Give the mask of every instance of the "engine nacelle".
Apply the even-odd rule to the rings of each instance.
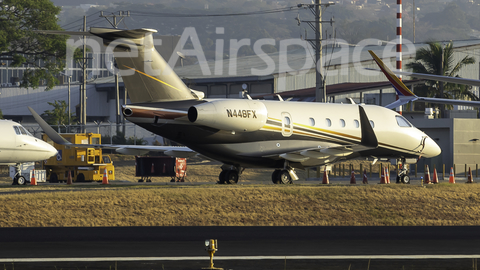
[[[262,102],[257,100],[238,99],[236,100],[219,100],[200,104],[189,108],[188,113],[188,118],[191,122],[222,130],[228,130],[238,132],[251,132],[261,129],[265,124],[267,120],[267,111],[266,107]]]

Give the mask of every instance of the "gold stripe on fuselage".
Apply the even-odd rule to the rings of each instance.
[[[360,142],[361,138],[351,135],[323,129],[296,123],[293,123],[293,126],[299,126],[310,131],[311,132],[302,132],[297,129],[293,128],[293,134],[306,136],[308,137],[327,140],[339,142],[339,144],[342,140],[347,140],[351,139],[356,140]],[[412,154],[419,154],[419,152],[413,151],[410,149],[403,148],[396,146],[379,142],[378,141],[378,145],[388,149],[405,152],[406,151]],[[266,124],[263,129],[281,132],[283,128],[276,126],[270,126]],[[267,118],[272,122],[277,125],[281,125],[282,124],[281,120],[274,118]],[[340,138],[333,137],[328,135],[340,136]],[[318,134],[318,132],[328,133],[326,134]],[[342,142],[345,143],[345,141]]]

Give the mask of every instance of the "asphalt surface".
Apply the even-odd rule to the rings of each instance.
[[[296,255],[379,255],[468,254],[473,255],[480,254],[480,229],[475,227],[280,227],[231,227],[99,227],[85,228],[81,227],[63,228],[0,228],[0,258],[45,257],[106,257],[110,256],[149,257],[188,256],[205,256],[204,239],[218,239],[220,248],[217,255],[228,256],[264,256],[275,255],[279,256]],[[28,252],[24,252],[26,247],[30,248]]]
[[[453,255],[468,255],[462,259],[433,259],[423,260],[401,259],[392,260],[384,259],[373,259],[370,269],[390,269],[394,265],[400,267],[407,265],[412,269],[471,269],[475,262],[469,256],[480,255],[480,227],[474,227],[110,227],[99,228],[0,228],[0,262],[4,263],[4,269],[10,269],[6,259],[17,258],[71,258],[72,262],[11,263],[13,269],[114,269],[115,265],[120,269],[197,269],[208,266],[208,256],[204,248],[204,240],[209,239],[218,239],[217,266],[225,265],[227,269],[284,269],[287,262],[287,269],[321,269],[348,269],[348,265],[355,265],[366,270],[368,259],[291,259],[292,256],[387,255],[437,255],[449,258]],[[131,262],[76,262],[74,258],[98,258],[100,257],[139,257]],[[259,256],[289,256],[288,260],[278,259],[263,260],[251,259]],[[243,256],[247,259],[221,260],[229,256]],[[148,257],[162,257],[148,262]],[[177,261],[168,261],[168,257],[176,257]],[[195,256],[198,259],[187,259]]]

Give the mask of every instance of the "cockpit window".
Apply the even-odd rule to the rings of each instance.
[[[15,133],[18,135],[24,135],[33,136],[32,134],[27,131],[24,127],[20,126],[14,126]]]
[[[397,124],[401,127],[412,127],[412,126],[404,117],[397,115],[396,118]]]
[[[20,126],[21,130],[23,135],[34,136],[28,132],[24,127]]]

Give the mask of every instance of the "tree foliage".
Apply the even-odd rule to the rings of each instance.
[[[64,62],[66,50],[66,40],[67,36],[51,35],[46,35],[34,31],[39,30],[61,30],[58,24],[57,14],[58,16],[61,9],[57,7],[49,0],[3,0],[0,6],[0,59],[12,61],[9,66],[16,67],[26,67],[21,83],[21,87],[28,87],[37,88],[44,79],[48,89],[52,88],[59,81],[54,77],[60,71],[64,69]]]
[[[51,125],[66,125],[69,123],[68,118],[68,104],[63,100],[59,101],[57,100],[53,102],[46,102],[50,105],[54,107],[52,110],[46,110],[43,115],[44,116],[46,117],[46,122]],[[70,116],[70,122],[74,122],[75,121],[74,117]]]
[[[428,47],[421,48],[416,52],[415,61],[406,65],[406,67],[416,73],[421,73],[446,76],[457,77],[460,70],[467,65],[474,64],[475,62],[475,58],[467,55],[462,59],[455,63],[453,46],[453,42],[450,42],[444,46],[438,42],[428,42]],[[416,92],[421,96],[444,98],[458,98],[474,100],[480,100],[471,90],[471,86],[450,83],[446,83],[438,81],[428,81],[422,86],[415,87]],[[443,83],[443,90],[441,86]]]

